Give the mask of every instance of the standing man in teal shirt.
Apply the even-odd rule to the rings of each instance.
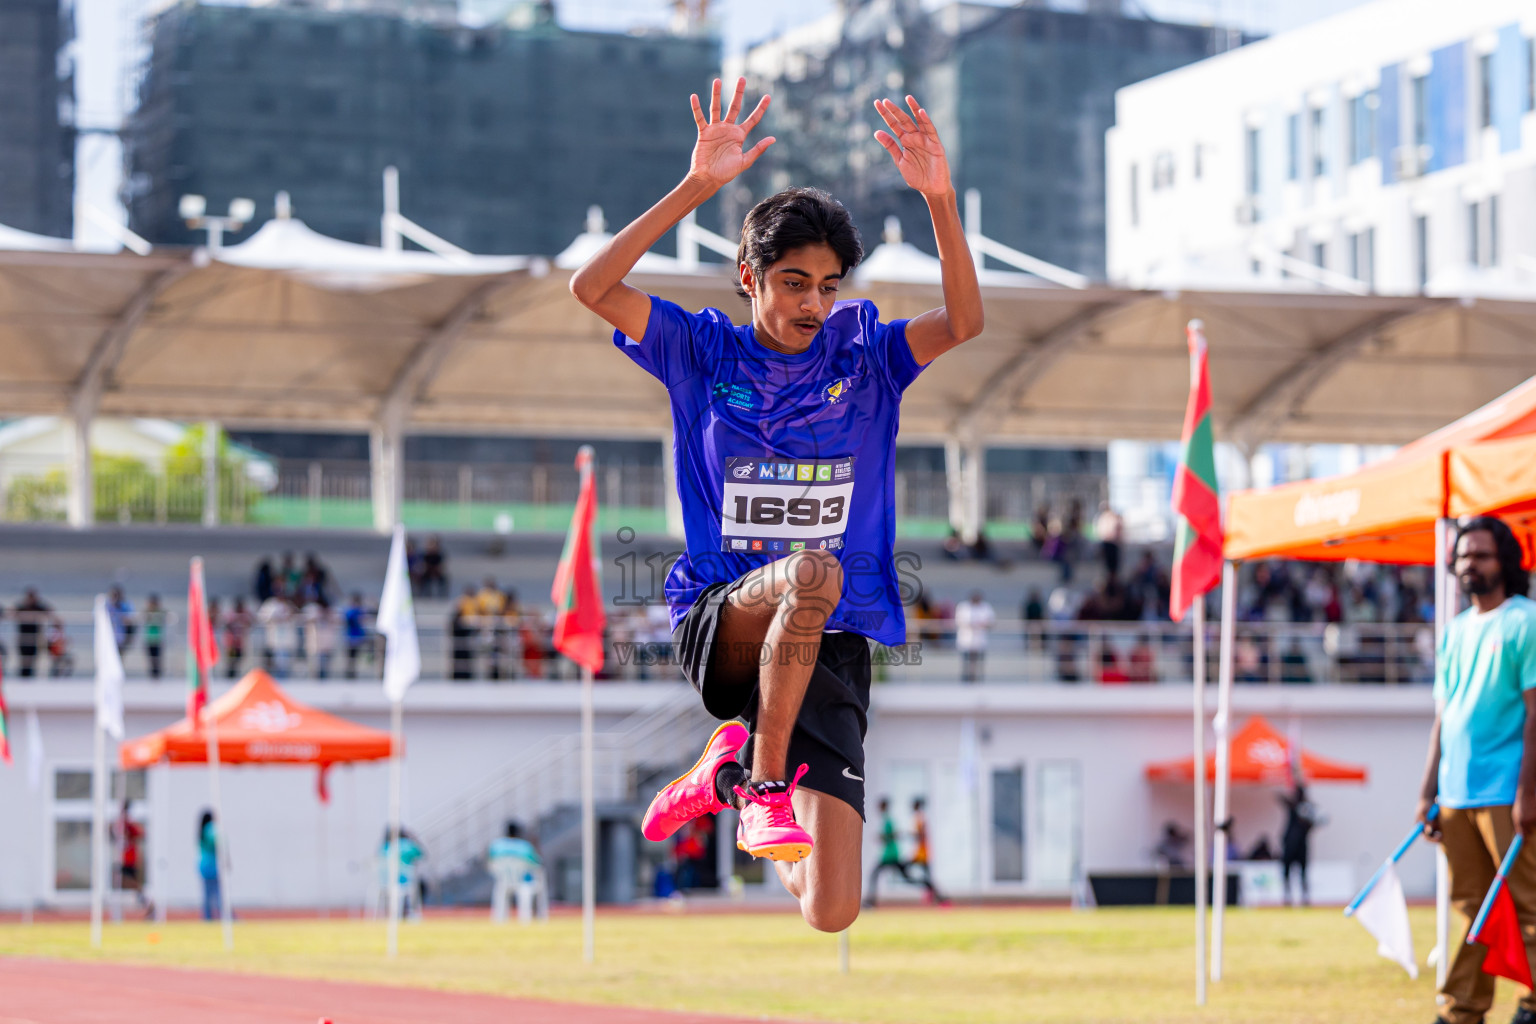
[[[1465,522],[1458,532],[1453,566],[1458,582],[1473,603],[1448,626],[1440,647],[1434,693],[1437,710],[1417,813],[1429,838],[1443,844],[1449,866],[1451,899],[1469,927],[1516,832],[1530,839],[1536,832],[1536,604],[1527,597],[1529,574],[1522,564],[1522,548],[1507,524],[1494,517],[1478,517]],[[1494,976],[1482,972],[1485,946],[1457,941],[1444,985],[1439,992],[1437,1024],[1481,1024],[1494,999]],[[1536,950],[1536,844],[1523,849],[1506,880],[1526,938],[1528,956]],[[1536,994],[1525,993],[1511,1024],[1536,1024]],[[1438,802],[1440,814],[1429,823],[1429,809]]]

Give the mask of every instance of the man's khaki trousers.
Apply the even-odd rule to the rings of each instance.
[[[1451,1024],[1480,1024],[1494,1001],[1495,977],[1481,970],[1487,947],[1481,944],[1466,944],[1466,934],[1483,901],[1515,833],[1510,805],[1462,809],[1441,807],[1438,821],[1450,873],[1450,899],[1463,920],[1461,927],[1453,930],[1449,971],[1438,998],[1440,1016]],[[1523,848],[1505,881],[1522,926],[1528,957],[1536,952],[1536,848],[1529,844]],[[1526,993],[1519,1004],[1536,1012],[1536,994]]]

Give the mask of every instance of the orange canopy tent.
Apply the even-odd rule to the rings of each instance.
[[[1507,505],[1519,497],[1536,500],[1536,472],[1532,472],[1530,455],[1536,448],[1514,439],[1536,439],[1536,380],[1535,376],[1488,405],[1398,450],[1392,457],[1350,474],[1234,493],[1228,501],[1224,555],[1230,560],[1276,557],[1329,561],[1348,559],[1404,564],[1433,564],[1435,556],[1435,523],[1443,517],[1502,508],[1489,494],[1501,496]],[[1499,463],[1499,459],[1524,459],[1524,465]],[[1459,487],[1474,487],[1470,495],[1458,495]]]
[[[1231,781],[1258,784],[1287,785],[1291,783],[1292,750],[1289,740],[1278,732],[1261,716],[1254,716],[1232,737],[1230,757]],[[1366,782],[1368,773],[1364,767],[1331,760],[1302,750],[1298,759],[1301,776],[1305,782],[1321,781]],[[1147,780],[1154,782],[1192,782],[1194,778],[1194,758],[1187,757],[1148,765],[1145,770]],[[1216,778],[1216,758],[1213,752],[1205,757],[1205,773],[1208,780]]]
[[[1533,531],[1536,527],[1536,434],[1461,447],[1450,452],[1448,470],[1449,491],[1448,514],[1453,517],[1469,515],[1494,514],[1504,518],[1525,546],[1527,564],[1536,559]]]
[[[174,764],[206,764],[208,760],[206,728],[210,721],[217,721],[220,764],[311,764],[321,768],[321,797],[325,800],[324,773],[331,764],[386,759],[393,753],[390,733],[365,727],[295,701],[265,671],[253,670],[229,691],[208,705],[202,712],[202,728],[195,728],[186,717],[167,727],[123,744],[120,757],[125,768],[138,768],[164,761]]]

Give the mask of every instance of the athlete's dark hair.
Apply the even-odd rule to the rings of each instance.
[[[1456,546],[1452,550],[1452,561],[1461,538],[1472,532],[1485,531],[1491,534],[1494,540],[1502,572],[1505,596],[1528,595],[1531,574],[1523,565],[1523,549],[1510,527],[1501,519],[1491,516],[1478,516],[1465,520],[1459,524]]]
[[[745,217],[738,253],[738,265],[746,263],[759,278],[788,251],[808,245],[827,244],[840,259],[845,276],[862,260],[864,253],[859,234],[847,210],[838,201],[822,190],[808,187],[795,187],[780,192],[756,204]],[[737,292],[745,299],[748,295],[737,281]]]

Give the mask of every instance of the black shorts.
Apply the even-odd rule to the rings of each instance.
[[[872,674],[869,642],[864,636],[849,632],[825,633],[789,744],[787,759],[791,778],[802,762],[809,768],[800,785],[845,801],[864,817],[864,749]],[[755,731],[759,694],[757,683],[744,684],[712,679],[710,671],[719,623],[726,599],[740,582],[709,585],[684,616],[674,635],[681,670],[702,696],[706,710],[721,721],[741,717]],[[750,740],[742,762],[750,766]]]

